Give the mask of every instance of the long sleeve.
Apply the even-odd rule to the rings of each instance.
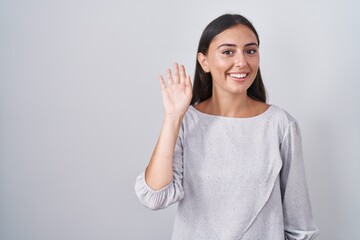
[[[176,203],[182,199],[184,195],[182,184],[183,168],[183,156],[182,133],[182,129],[180,129],[179,136],[176,143],[174,151],[173,166],[173,180],[170,184],[163,188],[157,191],[154,190],[148,186],[145,180],[145,171],[143,172],[137,177],[135,185],[135,191],[141,203],[148,208],[153,210],[157,210],[165,208],[172,204]]]
[[[291,240],[311,240],[315,239],[319,232],[313,220],[311,205],[306,181],[304,161],[303,159],[301,135],[299,127],[296,121],[290,123],[288,128],[285,133],[281,146],[281,155],[283,162],[283,166],[280,175],[282,200],[283,202],[284,226],[286,239]]]

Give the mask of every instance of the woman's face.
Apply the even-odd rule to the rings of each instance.
[[[213,92],[220,93],[224,91],[233,94],[246,93],[256,77],[260,61],[258,44],[256,36],[251,29],[244,25],[237,25],[222,32],[215,37],[210,44],[207,55],[200,53],[198,55],[198,60],[200,64],[205,72],[210,72],[213,80]]]

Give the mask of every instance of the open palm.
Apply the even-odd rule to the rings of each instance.
[[[173,76],[170,69],[168,69],[167,74],[167,86],[164,79],[161,75],[160,78],[160,82],[162,94],[164,109],[166,115],[179,116],[183,116],[187,110],[190,104],[192,96],[192,86],[189,75],[186,75],[185,67],[182,65],[179,66],[176,62],[174,65],[174,72]]]

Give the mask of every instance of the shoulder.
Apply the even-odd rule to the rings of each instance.
[[[190,105],[185,114],[182,120],[181,126],[179,130],[179,135],[182,136],[183,136],[185,132],[188,132],[193,129],[202,122],[205,121],[201,118],[203,118],[202,113],[196,109],[195,110],[194,106]]]
[[[300,135],[300,128],[297,120],[286,110],[282,108],[275,105],[271,105],[271,117],[272,121],[276,122],[276,124],[278,127],[278,129],[283,137],[289,133],[289,132],[293,132]]]
[[[206,118],[207,114],[203,113],[194,107],[195,106],[190,105],[187,111],[184,116],[183,121],[183,125],[191,125],[196,123],[200,121],[206,121]]]
[[[273,118],[274,118],[279,121],[285,123],[283,124],[288,124],[297,122],[297,120],[286,110],[276,105],[272,104],[271,106],[270,104],[271,116]]]

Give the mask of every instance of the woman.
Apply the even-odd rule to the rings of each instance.
[[[147,168],[136,180],[135,190],[141,202],[150,209],[161,209],[179,201],[172,239],[268,240],[293,239],[314,239],[319,232],[313,222],[303,163],[300,131],[296,120],[281,108],[266,103],[266,94],[259,68],[259,37],[253,26],[244,16],[225,14],[212,21],[204,30],[199,43],[193,90],[190,79],[183,66],[174,65],[174,72],[167,71],[167,83],[160,77],[164,108],[164,120],[159,138]]]

